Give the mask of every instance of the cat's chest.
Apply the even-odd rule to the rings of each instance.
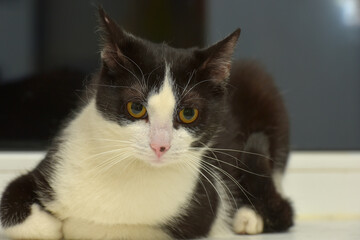
[[[197,171],[182,166],[156,169],[144,168],[143,164],[138,165],[134,162],[129,166],[127,168],[125,162],[123,166],[118,166],[106,172],[100,173],[92,173],[90,169],[81,168],[77,169],[73,166],[63,166],[52,185],[56,193],[56,200],[47,207],[61,218],[79,218],[106,224],[148,224],[152,225],[165,223],[168,220],[181,214],[185,206],[189,202],[198,179]]]

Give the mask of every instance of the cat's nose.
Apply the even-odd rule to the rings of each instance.
[[[151,143],[150,146],[156,154],[158,158],[159,158],[166,152],[170,149],[170,145],[168,144],[161,144]]]

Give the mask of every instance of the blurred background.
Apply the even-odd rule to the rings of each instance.
[[[101,4],[112,18],[130,32],[153,41],[160,42],[164,41],[176,47],[207,46],[221,39],[239,26],[242,30],[235,56],[238,59],[254,59],[260,61],[274,78],[285,100],[291,120],[291,136],[292,150],[360,150],[360,0],[268,0],[264,1],[242,0],[138,0],[100,1],[80,0],[74,1],[42,0],[0,0],[0,150],[44,150],[65,118],[73,111],[86,79],[99,68],[99,55],[96,12],[96,5]]]

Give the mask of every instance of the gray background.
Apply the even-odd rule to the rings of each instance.
[[[223,1],[211,0],[209,5],[207,31],[207,44],[217,41],[239,26],[242,30],[235,58],[249,58],[259,60],[274,77],[285,99],[290,114],[292,129],[292,146],[296,149],[360,149],[360,0],[345,0],[341,1],[329,0],[268,0],[264,1],[254,0],[229,0]]]

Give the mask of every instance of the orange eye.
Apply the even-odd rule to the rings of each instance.
[[[181,110],[179,114],[179,117],[182,122],[188,124],[194,122],[198,117],[198,109],[194,108],[185,108]]]
[[[130,115],[133,117],[137,119],[143,118],[146,114],[146,109],[142,104],[133,102],[128,102],[127,105],[127,109]]]

